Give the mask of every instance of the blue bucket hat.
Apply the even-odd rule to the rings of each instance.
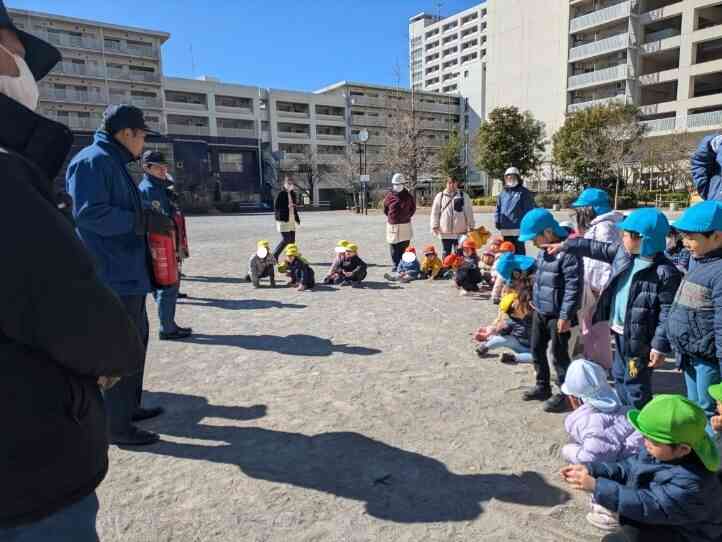
[[[572,362],[567,370],[565,381],[561,388],[565,395],[577,397],[601,412],[610,413],[616,412],[620,408],[621,404],[617,394],[608,384],[606,372],[601,366],[594,362],[584,359],[579,359]]]
[[[611,206],[609,196],[606,191],[596,188],[587,188],[581,192],[577,200],[572,203],[572,208],[592,207],[597,215],[605,214],[611,212]]]
[[[722,205],[716,201],[709,200],[697,204],[689,208],[673,223],[673,227],[681,232],[699,233],[717,231],[722,231]]]
[[[533,240],[537,235],[541,235],[546,229],[552,229],[555,235],[561,238],[568,238],[568,231],[561,227],[554,217],[548,210],[541,208],[537,208],[528,212],[523,218],[521,222],[519,240],[524,242]]]
[[[640,255],[646,257],[651,257],[660,252],[663,252],[666,248],[666,237],[670,228],[668,220],[662,212],[655,208],[642,208],[632,212],[618,225],[619,229],[636,233],[640,235],[642,239]]]
[[[534,258],[527,256],[517,255],[510,252],[503,254],[496,263],[496,271],[503,280],[508,283],[512,281],[514,271],[519,271],[526,272],[533,268],[535,264]]]

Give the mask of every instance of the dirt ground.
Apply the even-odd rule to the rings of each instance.
[[[149,297],[151,336],[147,366],[145,404],[165,406],[167,414],[143,425],[162,434],[162,443],[136,450],[111,448],[111,471],[100,489],[99,529],[103,542],[220,541],[597,541],[603,535],[585,522],[588,496],[565,489],[558,476],[560,447],[565,443],[563,416],[543,413],[539,404],[522,403],[520,393],[534,381],[531,366],[509,367],[475,355],[470,338],[471,330],[494,319],[496,310],[488,300],[458,297],[449,282],[390,284],[383,280],[389,261],[382,216],[329,213],[304,213],[298,237],[302,252],[323,276],[338,238],[358,242],[361,256],[371,265],[366,289],[323,287],[309,293],[283,287],[255,289],[241,280],[258,239],[278,240],[272,215],[190,218],[191,255],[183,288],[191,297],[179,303],[177,321],[196,330],[191,341],[158,343],[155,306]],[[417,246],[431,242],[426,215],[416,221]],[[660,376],[676,386],[676,376],[669,373]],[[490,225],[490,215],[477,215],[480,222]]]

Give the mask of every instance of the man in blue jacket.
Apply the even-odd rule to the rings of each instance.
[[[536,207],[533,194],[524,186],[519,170],[515,167],[509,167],[505,173],[503,190],[498,197],[495,215],[495,227],[503,237],[505,241],[513,242],[516,248],[516,254],[525,255],[525,243],[519,240],[519,232],[521,221],[528,212]]]
[[[145,124],[142,111],[136,107],[125,105],[112,105],[105,110],[102,127],[96,132],[93,144],[80,151],[69,164],[66,174],[66,188],[74,203],[73,211],[77,234],[95,260],[100,278],[119,298],[138,330],[146,348],[148,340],[148,323],[145,308],[146,295],[151,290],[145,223],[158,222],[157,227],[171,229],[173,224],[165,225],[156,219],[160,214],[144,216],[139,192],[126,167],[127,163],[138,159],[142,151],[147,133],[153,133]],[[159,438],[157,434],[139,429],[131,423],[153,417],[163,412],[160,408],[145,410],[140,407],[144,369],[142,369],[132,376],[124,378],[106,393],[106,405],[108,410],[110,443],[125,445],[141,445],[155,443]]]
[[[722,200],[722,135],[713,135],[704,137],[699,144],[691,159],[691,172],[694,184],[700,196],[706,200]]]
[[[168,166],[162,153],[155,151],[146,151],[142,158],[142,164],[145,173],[139,185],[142,204],[145,209],[160,213],[171,219],[176,211],[170,199],[169,194]],[[179,284],[154,290],[154,297],[157,303],[160,326],[159,340],[175,340],[187,338],[192,334],[192,329],[178,326],[175,322],[176,305],[179,289]],[[179,240],[178,234],[175,240]]]

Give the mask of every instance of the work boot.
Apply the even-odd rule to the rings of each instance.
[[[551,397],[552,393],[549,387],[537,384],[535,387],[523,393],[522,398],[525,401],[545,401]]]
[[[550,413],[561,413],[566,412],[571,410],[571,408],[566,395],[560,393],[555,394],[544,403],[543,408],[544,411]]]

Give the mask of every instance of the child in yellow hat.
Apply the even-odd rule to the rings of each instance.
[[[315,286],[315,275],[313,270],[307,261],[303,258],[297,244],[290,244],[286,246],[285,255],[285,264],[290,281],[288,286],[297,286],[298,291],[312,290]]]
[[[270,278],[270,287],[275,287],[275,271],[276,259],[270,252],[270,245],[268,240],[260,240],[257,244],[257,251],[253,254],[249,260],[249,271],[246,280],[252,283],[254,288],[259,288],[261,278]]]
[[[340,267],[345,258],[347,247],[352,243],[347,240],[340,240],[334,249],[334,259],[328,272],[323,280],[323,284],[332,284],[336,283],[340,275]]]

